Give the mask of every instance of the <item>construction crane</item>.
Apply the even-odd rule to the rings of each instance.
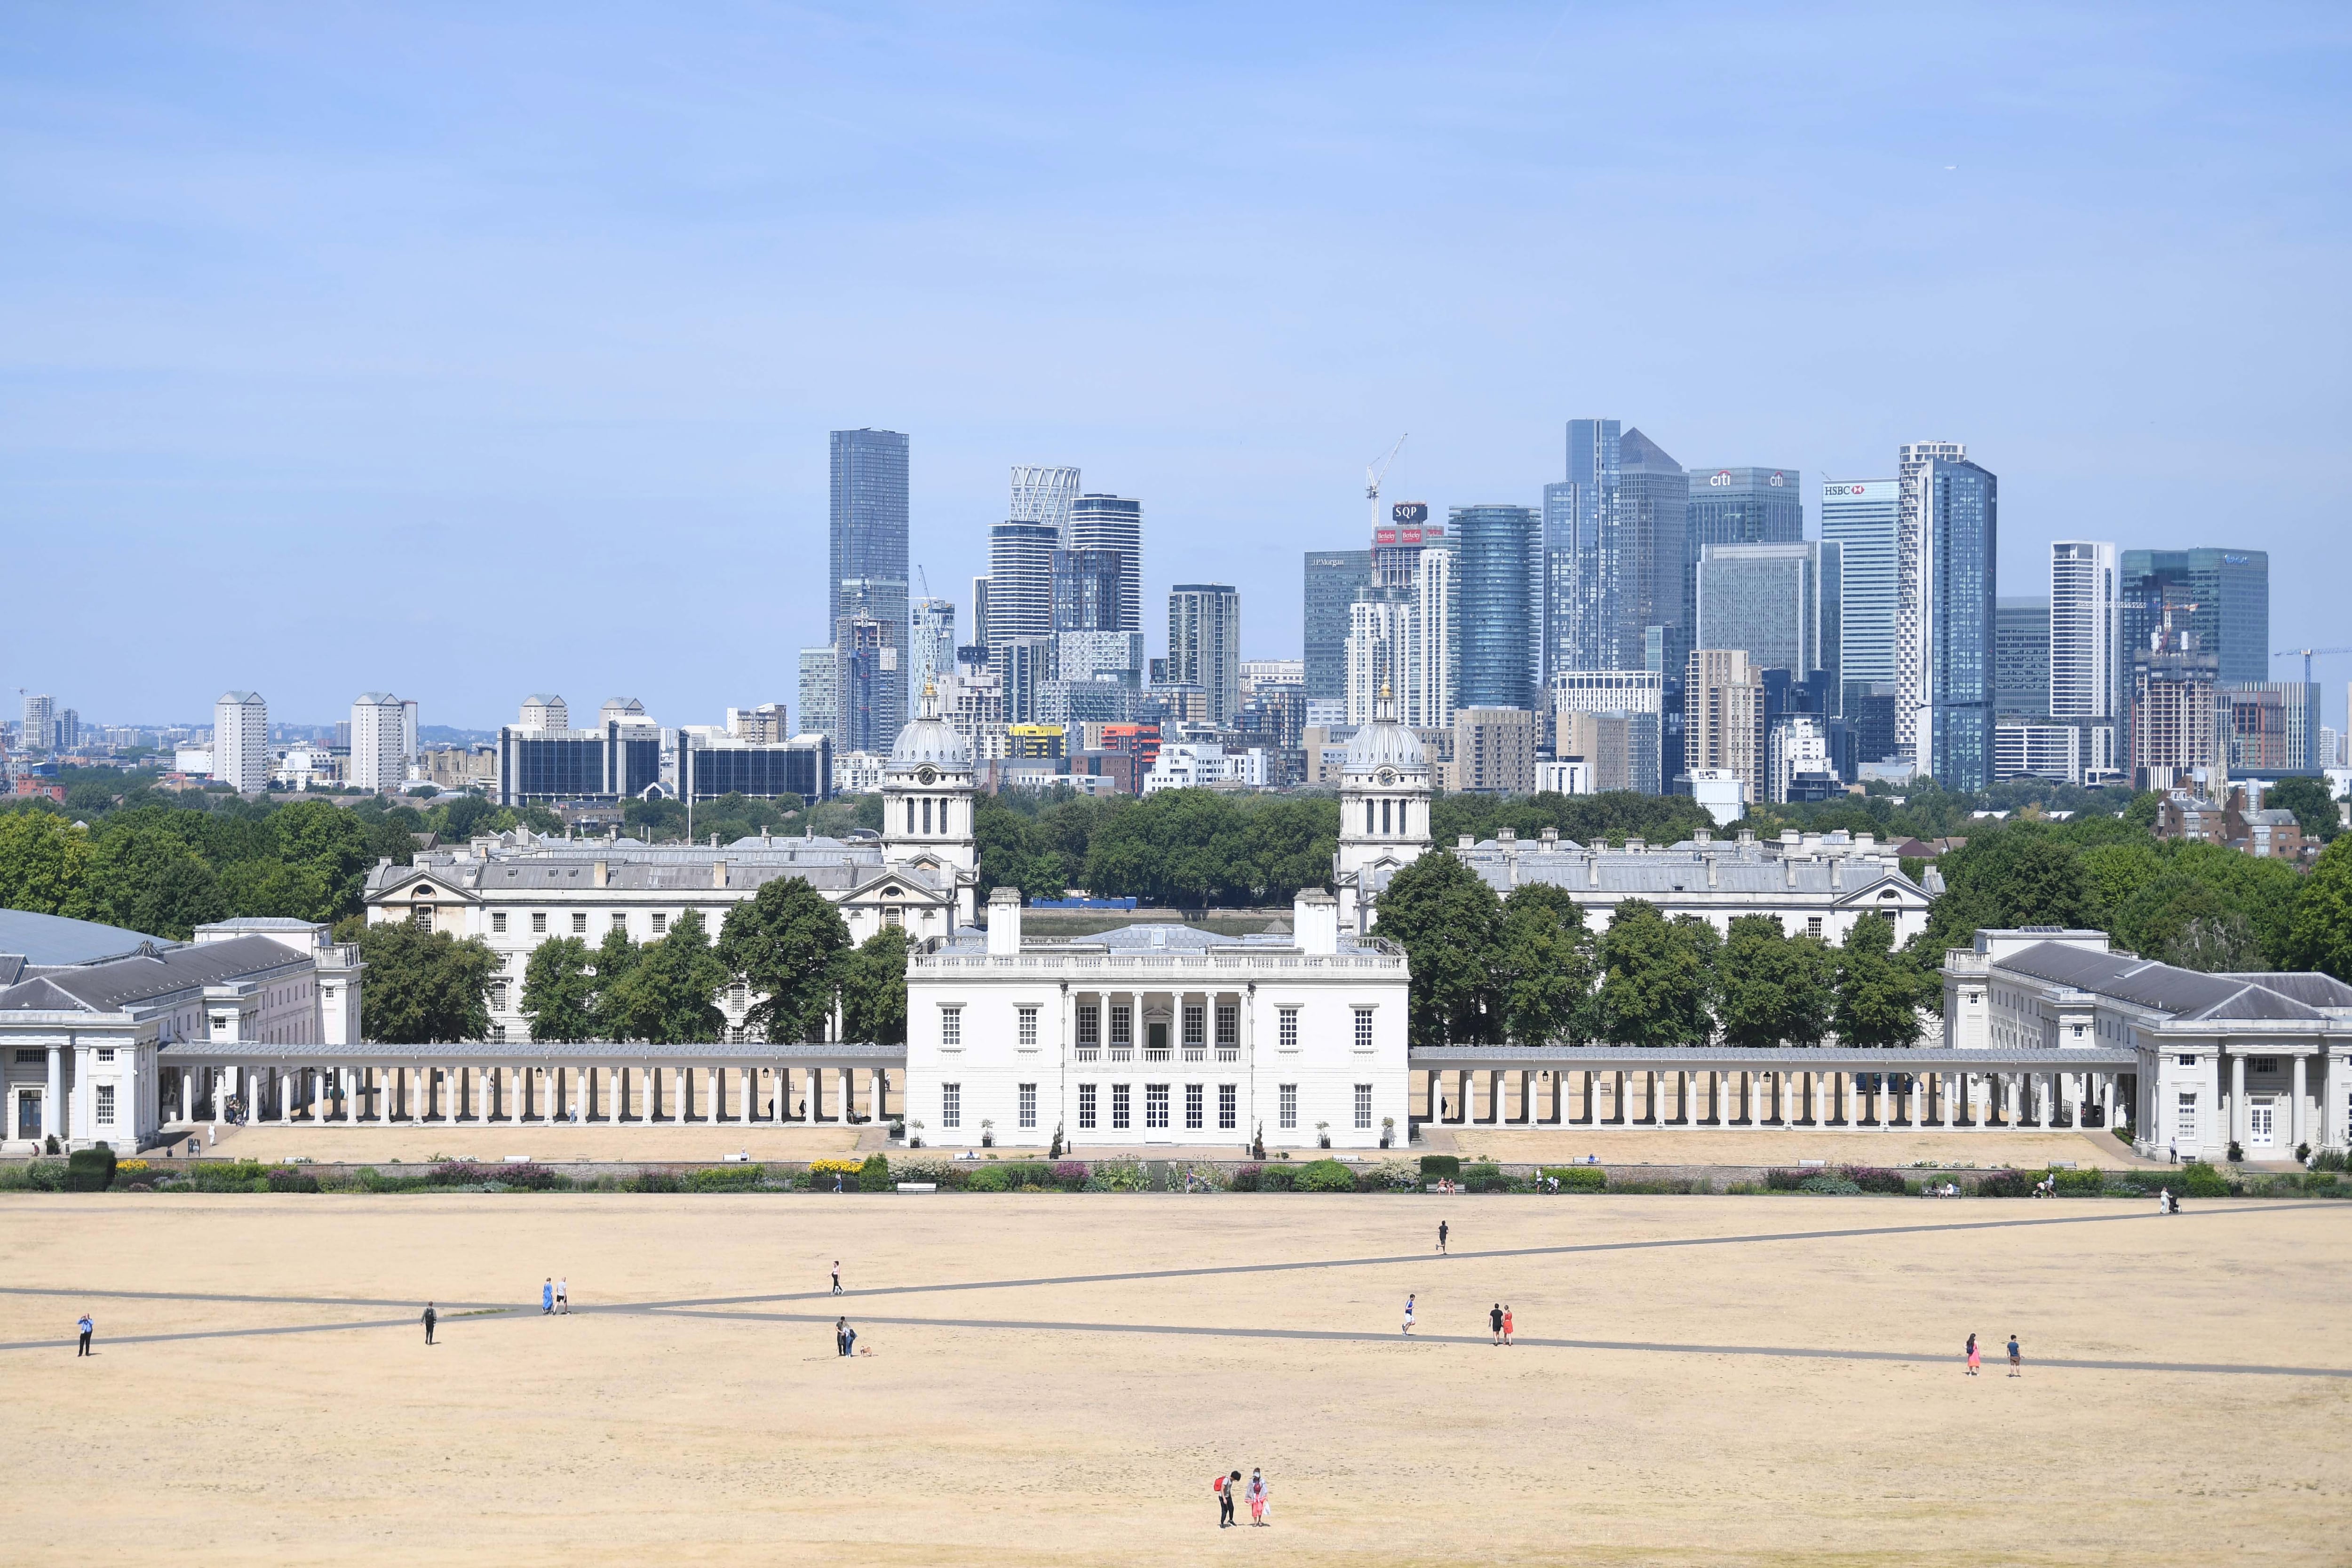
[[[1378,507],[1381,486],[1390,468],[1407,438],[1407,435],[1402,435],[1382,456],[1368,465],[1366,492],[1371,514],[1372,526],[1377,531],[1381,521]]]
[[[2352,654],[2352,647],[2338,647],[2318,648],[2305,647],[2274,652],[2271,658],[2301,657],[2305,662],[2305,684],[2310,684],[2312,677],[2312,660],[2317,656]]]

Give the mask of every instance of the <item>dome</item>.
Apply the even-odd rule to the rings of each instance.
[[[1346,747],[1344,771],[1349,773],[1370,773],[1385,768],[1400,771],[1426,772],[1428,766],[1425,750],[1412,731],[1389,718],[1381,718],[1360,727]]]
[[[972,766],[971,749],[950,723],[938,716],[936,690],[926,685],[921,715],[906,725],[896,738],[887,770],[895,773],[927,766],[945,771],[969,772]]]

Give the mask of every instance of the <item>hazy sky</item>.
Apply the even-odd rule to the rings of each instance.
[[[663,722],[718,722],[726,705],[796,700],[796,647],[823,637],[827,430],[872,424],[912,436],[913,556],[962,616],[1014,462],[1064,462],[1146,505],[1147,627],[1159,652],[1170,582],[1237,583],[1251,657],[1297,653],[1301,552],[1364,542],[1366,461],[1409,431],[1389,498],[1534,503],[1563,468],[1562,421],[1596,415],[1636,424],[1686,465],[1790,465],[1807,479],[1889,475],[1898,441],[1956,438],[2001,478],[2002,592],[2043,593],[2053,537],[2269,549],[2274,646],[2352,644],[2346,511],[2350,12],[2343,7],[1160,6],[1157,8],[27,4],[0,21],[0,522],[8,543],[0,677],[110,721],[205,718],[221,689],[258,688],[279,720],[333,721],[367,688],[416,697],[425,723],[494,726],[530,691],[639,696]],[[2322,662],[2338,726],[2349,658]]]

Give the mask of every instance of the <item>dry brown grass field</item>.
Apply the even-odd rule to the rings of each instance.
[[[856,1564],[2344,1563],[2352,1529],[2352,1375],[2343,1283],[2352,1271],[2352,1207],[2210,1202],[2172,1219],[2125,1202],[1925,1202],[1893,1198],[719,1195],[24,1196],[0,1200],[0,1534],[10,1563]],[[1275,1489],[1270,1526],[1217,1531],[1210,1477],[1260,1466]],[[545,1276],[568,1276],[575,1313],[540,1315]],[[1486,1313],[1508,1301],[1523,1343],[1492,1346]],[[830,1328],[840,1311],[873,1354],[838,1358]],[[1958,1350],[1972,1330],[1989,1347],[1983,1376],[1962,1376]],[[428,1297],[442,1308],[441,1343],[428,1348],[415,1320]],[[73,1355],[73,1318],[97,1319],[97,1356]],[[2016,1332],[2025,1375],[2007,1378],[1997,1346]],[[1398,1335],[1405,1293],[1418,1295],[1419,1333]],[[836,1257],[849,1294],[825,1294]]]

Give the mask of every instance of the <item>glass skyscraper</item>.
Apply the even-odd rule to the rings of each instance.
[[[1107,623],[1101,629],[1128,632],[1141,631],[1140,606],[1141,581],[1141,504],[1139,500],[1106,494],[1078,495],[1069,505],[1066,538],[1068,550],[1117,556],[1118,573],[1115,605],[1107,612]]]
[[[1533,509],[1507,504],[1451,508],[1449,519],[1459,575],[1459,707],[1537,709],[1542,686],[1542,631],[1543,536],[1540,515]]]
[[[1804,517],[1800,472],[1793,468],[1774,468],[1748,466],[1687,469],[1689,531],[1684,624],[1696,626],[1696,572],[1701,552],[1709,545],[1798,542],[1804,541]]]
[[[1998,556],[1997,479],[1990,472],[1966,459],[1930,458],[1919,471],[1924,574],[1920,603],[1927,724],[1919,728],[1918,766],[1948,791],[1981,791],[1992,779],[1994,718],[1995,571]]]
[[[1824,599],[1829,590],[1820,542],[1714,543],[1703,547],[1696,573],[1696,648],[1713,651],[1740,650],[1757,669],[1785,669],[1801,682],[1831,663],[1824,656],[1824,632],[1832,649],[1835,642],[1833,609],[1825,629]],[[1825,547],[1834,561],[1838,547]]]
[[[1895,676],[1896,541],[1899,487],[1897,479],[1825,482],[1822,491],[1822,542],[1839,545],[1842,570],[1840,655],[1841,679],[1847,688],[1892,687]],[[1874,762],[1882,759],[1874,754],[1861,760]],[[1845,710],[1855,711],[1850,700]]]
[[[881,624],[881,644],[871,651],[877,683],[873,690],[873,721],[894,736],[906,719],[908,619],[908,438],[904,433],[866,428],[831,432],[829,629],[836,635],[845,620],[867,616]]]
[[[1544,510],[1546,674],[1615,667],[1602,649],[1601,599],[1604,525],[1615,508],[1619,487],[1622,426],[1616,419],[1575,419],[1566,423],[1566,479],[1545,489]]]
[[[2181,550],[2128,550],[2122,552],[2121,587],[2126,656],[2148,649],[2168,604],[2175,611],[2173,625],[2193,635],[2196,650],[2216,656],[2218,679],[2225,683],[2266,683],[2271,678],[2267,552],[2196,548]]]
[[[1347,693],[1346,642],[1349,633],[1349,605],[1372,582],[1371,552],[1368,550],[1308,551],[1304,557],[1304,644],[1305,695],[1309,701],[1343,701]]]
[[[2051,601],[2038,598],[1999,598],[1996,603],[1994,679],[1997,714],[2045,718],[2051,711],[2052,629]]]
[[[1240,616],[1238,590],[1223,584],[1175,584],[1169,593],[1168,684],[1198,686],[1206,693],[1209,721],[1221,727],[1231,723],[1239,708]]]

